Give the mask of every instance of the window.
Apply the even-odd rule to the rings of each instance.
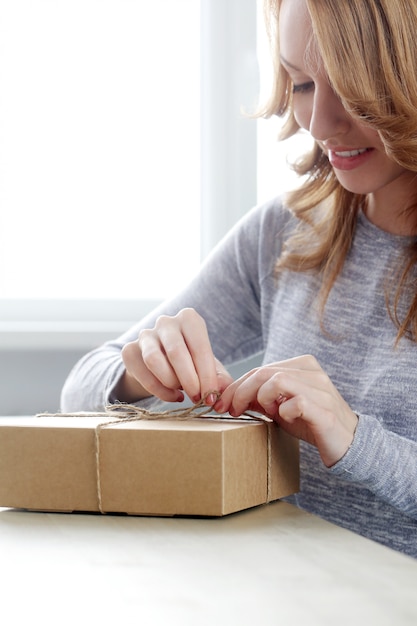
[[[93,300],[98,299],[163,298],[188,280],[200,261],[199,221],[200,217],[200,6],[197,0],[2,0],[0,7],[1,38],[0,53],[0,82],[3,88],[0,103],[0,298],[5,299],[44,300],[48,299]]]
[[[289,182],[285,144],[277,144],[277,120],[256,121],[241,114],[241,107],[251,110],[259,96],[258,53],[262,66],[267,62],[262,20],[257,20],[258,0],[21,0],[1,0],[0,81],[2,88],[0,107],[0,347],[74,347],[86,349],[120,332],[162,299],[178,291],[196,271],[201,260],[238,218],[255,204],[280,193]],[[257,28],[260,45],[256,50]]]

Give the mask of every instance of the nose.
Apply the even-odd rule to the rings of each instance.
[[[337,138],[345,134],[349,131],[351,124],[351,117],[344,107],[340,99],[329,84],[326,82],[323,84],[316,84],[309,126],[310,133],[315,140],[322,142]]]

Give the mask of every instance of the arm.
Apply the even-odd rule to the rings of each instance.
[[[341,460],[328,470],[345,480],[359,484],[369,489],[383,500],[413,518],[417,520],[417,442],[398,435],[388,430],[374,417],[366,415],[360,415],[353,443]]]

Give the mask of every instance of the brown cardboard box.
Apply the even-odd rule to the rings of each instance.
[[[124,422],[116,418],[43,416],[0,418],[0,506],[49,511],[65,511],[116,512],[141,515],[164,515],[220,516],[284,497],[298,490],[299,478],[298,442],[272,423],[243,420],[196,418],[187,421],[171,420],[148,420]]]

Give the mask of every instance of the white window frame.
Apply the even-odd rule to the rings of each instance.
[[[242,104],[249,108],[257,103],[259,84],[256,45],[257,0],[201,0],[201,134],[202,142],[201,165],[201,253],[202,259],[236,221],[256,202],[257,133],[255,120],[248,119],[240,110]],[[73,349],[87,350],[120,333],[159,303],[153,300],[20,300],[0,300],[0,350],[52,349],[57,350]]]

